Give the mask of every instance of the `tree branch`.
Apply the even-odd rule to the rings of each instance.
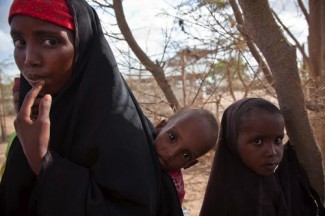
[[[174,111],[179,109],[180,105],[178,101],[166,79],[163,68],[158,64],[156,64],[152,61],[150,59],[140,47],[134,38],[125,18],[124,12],[122,4],[122,0],[113,0],[113,8],[115,12],[116,17],[119,28],[125,39],[133,52],[148,71],[152,73],[159,86],[163,92],[170,106]]]
[[[303,3],[302,0],[298,0],[298,4],[300,8],[304,15],[307,22],[308,24],[309,22],[309,15],[306,9],[306,8]]]

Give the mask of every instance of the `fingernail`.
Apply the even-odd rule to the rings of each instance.
[[[49,94],[46,94],[43,98],[44,102],[49,103],[50,103],[52,98],[51,97]]]

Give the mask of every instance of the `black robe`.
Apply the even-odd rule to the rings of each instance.
[[[275,174],[271,176],[265,177],[258,175],[245,166],[242,162],[237,151],[237,130],[238,113],[241,107],[246,101],[255,99],[242,99],[228,107],[222,117],[220,135],[218,143],[218,148],[215,155],[203,203],[200,214],[202,216],[211,216],[215,215],[220,216],[309,216],[324,215],[324,208],[315,192],[311,197],[313,191],[310,187],[306,173],[296,171],[303,170],[299,164],[289,143],[284,146],[284,156]]]
[[[36,176],[32,171],[27,161],[18,138],[14,140],[8,156],[6,168],[0,186],[0,215],[14,216],[35,215],[72,216],[76,215],[153,216],[159,215],[170,216],[178,216],[182,214],[178,201],[177,194],[170,178],[161,172],[149,128],[141,111],[136,101],[123,80],[109,46],[103,34],[99,19],[94,9],[89,6],[84,0],[67,0],[74,18],[75,28],[75,60],[71,79],[56,95],[52,95],[53,99],[50,113],[51,127],[49,150],[44,159],[40,175]],[[20,97],[22,101],[31,87],[25,79],[21,77]]]

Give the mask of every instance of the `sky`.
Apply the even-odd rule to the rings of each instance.
[[[15,76],[19,74],[18,70],[15,65],[14,61],[12,57],[13,49],[14,49],[13,44],[11,38],[9,34],[10,30],[9,25],[7,19],[10,5],[12,1],[10,0],[0,0],[0,63],[7,65],[4,68],[0,68],[7,74],[10,74],[10,76]]]
[[[162,36],[162,30],[167,26],[171,26],[173,21],[174,20],[167,20],[164,16],[156,16],[162,9],[171,7],[171,4],[177,2],[186,1],[184,0],[158,0],[154,1],[150,0],[124,0],[123,3],[124,10],[128,24],[132,27],[132,33],[142,48],[146,51],[150,49],[151,53],[157,50],[161,50]],[[0,64],[5,65],[2,69],[6,75],[12,78],[19,75],[19,72],[14,62],[13,53],[14,48],[9,34],[10,30],[7,19],[10,6],[12,0],[0,0]],[[306,23],[296,15],[298,11],[292,0],[271,0],[270,5],[277,11],[281,11],[281,19],[286,22],[287,25],[293,28],[298,38],[306,38],[307,32]],[[111,23],[115,23],[113,16],[103,17],[99,11],[99,15],[103,21],[103,25],[108,24],[112,29]],[[125,43],[120,45],[120,48],[127,49],[127,45]],[[114,46],[112,48],[118,62],[119,54],[114,51]],[[155,49],[155,48],[160,46],[160,49]]]

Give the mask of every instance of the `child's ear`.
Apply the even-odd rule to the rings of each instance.
[[[190,162],[183,167],[185,169],[189,168],[194,165],[198,163],[200,161],[196,160],[194,160]]]
[[[155,127],[155,130],[157,134],[160,132],[160,131],[167,123],[166,119],[164,119],[158,123]]]

